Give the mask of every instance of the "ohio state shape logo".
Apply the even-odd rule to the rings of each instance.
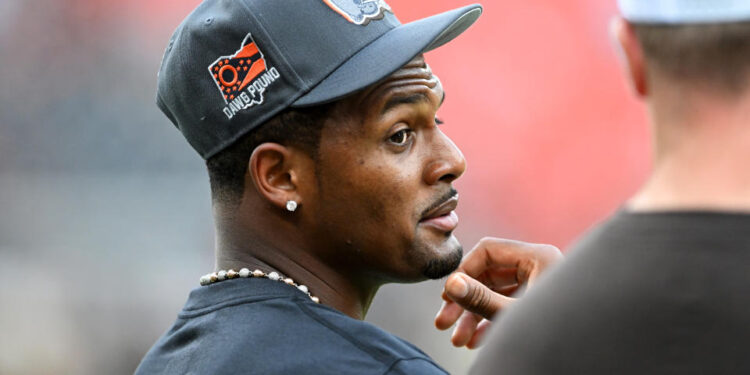
[[[233,55],[219,57],[208,69],[224,100],[227,105],[223,109],[224,114],[230,119],[238,112],[263,103],[265,90],[276,80],[281,76],[275,67],[268,68],[264,56],[253,39],[251,34],[247,34],[240,47]]]

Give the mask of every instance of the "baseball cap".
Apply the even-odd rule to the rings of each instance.
[[[736,22],[750,20],[750,0],[618,0],[620,10],[624,18],[632,22],[670,24],[703,23],[717,23]]]
[[[334,101],[356,92],[387,77],[418,55],[436,48],[452,40],[472,25],[482,13],[482,7],[476,3],[402,25],[384,0],[205,0],[178,26],[167,46],[158,75],[157,104],[203,158],[208,159],[285,109],[313,106]]]

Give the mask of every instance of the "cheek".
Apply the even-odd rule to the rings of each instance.
[[[367,214],[372,220],[374,224],[379,224],[384,230],[393,231],[406,231],[410,230],[409,225],[413,210],[413,205],[414,197],[404,188],[408,186],[404,180],[395,179],[392,175],[390,180],[381,179],[379,184],[372,183],[363,187],[366,191],[363,203],[367,204]]]
[[[382,241],[387,233],[398,233],[402,236],[413,236],[413,232],[416,201],[416,187],[414,175],[401,168],[366,161],[362,157],[347,159],[351,162],[339,163],[328,171],[325,176],[321,176],[321,184],[322,200],[329,202],[327,213],[333,217],[338,224],[346,228],[349,235],[356,238]]]

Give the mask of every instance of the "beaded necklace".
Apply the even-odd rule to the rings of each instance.
[[[200,286],[206,286],[218,282],[230,279],[239,278],[266,278],[274,281],[278,281],[297,288],[297,289],[306,294],[314,303],[320,303],[319,298],[311,294],[306,286],[297,284],[290,278],[284,278],[276,272],[266,273],[257,269],[251,272],[248,268],[243,268],[238,272],[232,269],[228,270],[222,270],[205,275],[200,278]]]

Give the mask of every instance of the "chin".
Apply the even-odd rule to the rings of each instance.
[[[454,241],[447,241],[443,246],[449,245],[450,249],[441,249],[432,253],[434,254],[427,261],[422,270],[422,275],[428,279],[439,279],[447,276],[458,268],[463,256],[463,248],[454,237],[451,237]]]

